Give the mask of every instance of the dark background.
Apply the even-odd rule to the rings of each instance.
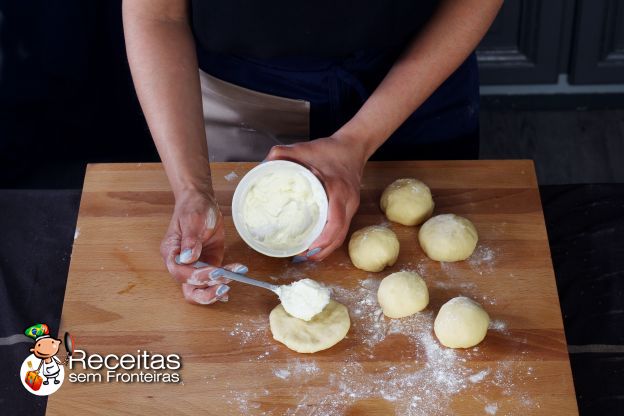
[[[478,51],[482,79],[481,158],[526,158],[535,159],[581,415],[624,415],[624,120],[624,0],[507,0],[500,14]],[[23,322],[11,319],[12,313],[31,323],[42,318],[55,330],[58,324],[84,170],[88,162],[159,161],[135,96],[125,56],[119,0],[18,1],[0,0],[0,236],[0,339],[23,330]],[[23,357],[25,345],[0,346],[0,414],[43,414],[45,399],[36,400],[15,383],[15,364]],[[33,299],[47,299],[47,316],[33,315]]]
[[[0,187],[81,188],[83,170],[86,162],[105,161],[158,161],[157,156],[134,92],[125,55],[121,17],[121,1],[66,0],[62,1],[5,1],[0,9],[1,70],[0,75]]]
[[[482,84],[481,158],[530,158],[536,161],[540,183],[551,184],[598,182],[624,182],[624,166],[612,157],[624,153],[620,138],[624,129],[624,31],[624,2],[620,0],[508,0],[478,51]],[[158,161],[157,156],[133,90],[125,53],[119,0],[12,1],[2,0],[0,4],[0,188],[80,188],[85,163],[113,161]]]

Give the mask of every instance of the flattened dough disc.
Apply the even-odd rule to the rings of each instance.
[[[331,300],[324,310],[309,321],[304,321],[293,317],[286,312],[281,304],[275,307],[271,312],[269,318],[271,331],[275,340],[285,344],[288,348],[300,353],[312,353],[327,349],[341,341],[346,335],[350,327],[350,320],[347,307],[339,303]]]

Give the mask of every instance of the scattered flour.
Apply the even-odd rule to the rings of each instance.
[[[440,268],[443,273],[447,278],[452,279],[463,279],[467,276],[466,269],[462,267],[464,265],[459,265],[453,262],[440,262]]]
[[[267,415],[271,415],[273,413],[260,412],[261,405],[259,401],[264,398],[268,397],[270,393],[269,390],[265,389],[258,391],[241,390],[240,388],[233,388],[228,390],[228,395],[223,395],[224,402],[229,405],[238,407],[241,414]]]
[[[494,272],[494,265],[496,261],[496,251],[483,245],[479,245],[469,259],[465,262],[436,262],[425,258],[421,259],[416,267],[418,271],[421,275],[430,276],[440,275],[440,270],[447,278],[452,280],[457,279],[464,279],[471,276],[473,272],[480,276],[491,274]]]
[[[471,358],[482,356],[479,347],[465,350],[455,350],[442,347],[435,338],[432,331],[434,311],[428,310],[403,319],[386,319],[377,303],[376,294],[381,279],[369,275],[354,288],[347,289],[336,285],[331,286],[333,299],[349,307],[352,324],[348,337],[359,340],[341,352],[345,359],[338,368],[322,367],[318,357],[302,357],[281,362],[272,362],[268,353],[260,354],[256,359],[270,364],[270,370],[276,381],[297,401],[284,412],[260,407],[272,393],[266,391],[238,391],[233,387],[225,401],[238,408],[239,413],[272,416],[284,414],[288,416],[321,415],[345,415],[359,401],[370,398],[380,398],[392,404],[396,416],[448,415],[454,396],[479,384],[485,389],[506,397],[519,396],[518,405],[526,409],[516,409],[520,414],[537,405],[521,388],[532,376],[515,372],[511,363],[503,361],[492,368],[471,369]],[[270,338],[267,320],[251,320],[245,323],[237,323],[229,335],[237,337],[242,345],[253,342],[263,344]],[[377,347],[383,342],[407,342],[412,348],[402,347],[401,365],[375,361]],[[496,320],[491,323],[491,330],[506,330],[506,323]],[[486,404],[485,409],[486,414],[494,415],[498,410],[498,404]],[[292,277],[292,272],[285,272],[279,278]],[[282,351],[277,346],[273,351]]]
[[[291,378],[303,379],[304,381],[321,373],[321,370],[316,361],[312,360],[297,359],[287,360],[285,367],[278,367],[273,369],[273,373],[275,376],[284,380]]]
[[[433,285],[437,288],[446,290],[453,289],[460,289],[464,291],[475,289],[476,285],[472,282],[457,282],[445,280],[434,280]]]
[[[282,271],[278,274],[271,276],[272,280],[300,280],[309,277],[310,272],[312,272],[317,268],[319,263],[312,261],[306,261],[297,264],[285,263]]]
[[[234,324],[234,328],[229,333],[230,336],[238,338],[240,345],[244,345],[261,340],[266,340],[269,334],[268,323],[268,319],[257,319],[251,320],[251,319],[246,322],[238,322]]]
[[[495,257],[494,252],[491,248],[483,246],[479,246],[470,258],[470,262],[475,265],[479,265],[483,263],[487,263],[493,261]]]
[[[223,176],[228,182],[230,182],[238,178],[238,175],[233,171],[231,171],[231,172]]]
[[[433,264],[432,261],[429,260],[425,258],[421,258],[416,266],[416,271],[422,276],[430,276],[429,270],[429,266]],[[412,266],[411,262],[407,264],[411,267]]]
[[[491,321],[490,322],[489,329],[500,332],[507,332],[507,323],[501,320],[493,320]]]
[[[475,383],[481,382],[490,372],[490,371],[488,368],[487,370],[483,370],[470,376],[469,379],[470,382]]]
[[[489,274],[493,272],[493,267],[496,260],[496,254],[494,250],[488,247],[481,245],[479,245],[471,256],[468,260],[468,263],[472,269],[480,275],[483,275],[484,273]]]
[[[281,379],[287,379],[290,375],[290,371],[286,369],[277,369],[273,371],[273,374],[277,377]]]
[[[481,297],[481,304],[494,305],[496,304],[496,300],[493,298],[485,295]]]

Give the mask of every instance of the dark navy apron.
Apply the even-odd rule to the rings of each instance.
[[[199,65],[202,70],[222,80],[263,93],[310,102],[310,139],[329,136],[352,118],[388,72],[400,54],[400,49],[381,52],[356,53],[345,59],[291,58],[260,59],[212,53],[199,49],[198,54]],[[464,159],[478,159],[479,133],[479,104],[478,71],[475,54],[471,55],[395,132],[373,156],[373,160]]]

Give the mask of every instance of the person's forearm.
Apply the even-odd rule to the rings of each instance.
[[[350,141],[362,151],[367,160],[417,108],[453,73],[477,46],[491,24],[502,4],[503,0],[444,0],[430,21],[416,37],[397,61],[381,83],[352,119],[333,135]]]
[[[203,120],[200,83],[194,42],[189,24],[185,1],[175,0],[123,0],[123,19],[128,59],[138,97],[176,199],[182,192],[191,191],[211,192],[212,188]]]

